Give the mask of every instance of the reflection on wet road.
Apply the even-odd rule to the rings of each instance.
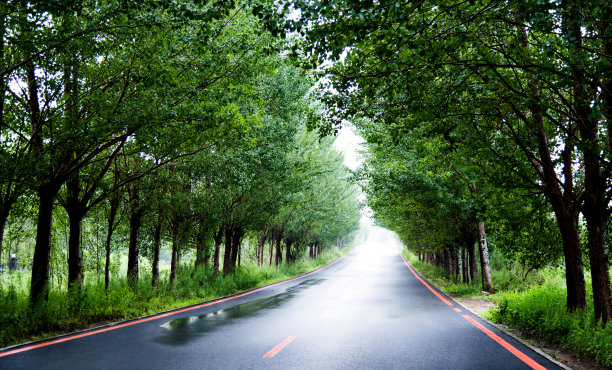
[[[285,292],[274,296],[242,304],[229,308],[223,309],[202,315],[182,318],[173,320],[160,325],[164,332],[162,336],[156,337],[155,342],[171,345],[182,345],[192,340],[197,339],[199,335],[206,333],[211,333],[227,324],[231,321],[239,319],[245,319],[262,313],[266,310],[278,308],[282,304],[291,299],[300,291],[324,281],[325,279],[312,278],[286,290]]]

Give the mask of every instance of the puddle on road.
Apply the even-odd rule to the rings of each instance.
[[[219,327],[227,324],[233,320],[254,316],[263,311],[276,308],[296,295],[299,291],[320,283],[326,279],[310,279],[289,289],[283,293],[267,298],[262,299],[209,313],[204,315],[187,317],[173,320],[160,325],[163,330],[163,335],[155,339],[156,342],[169,345],[180,345],[185,344],[198,337],[202,334],[213,332]]]

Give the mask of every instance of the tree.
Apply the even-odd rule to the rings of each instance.
[[[330,114],[340,111],[337,117],[349,117],[358,113],[391,125],[396,136],[434,125],[452,137],[456,131],[479,143],[498,163],[523,183],[531,182],[534,190],[545,196],[554,212],[562,241],[566,266],[569,310],[585,307],[585,289],[577,221],[579,212],[583,212],[588,225],[588,242],[594,289],[595,317],[606,321],[609,316],[610,286],[601,223],[606,216],[601,207],[609,208],[603,185],[608,175],[605,154],[609,150],[597,134],[605,131],[607,119],[603,108],[607,96],[605,91],[609,58],[601,54],[606,47],[607,17],[610,13],[610,4],[565,2],[544,4],[530,1],[510,3],[478,1],[458,4],[451,2],[423,3],[416,6],[398,6],[394,3],[330,2],[306,8],[300,1],[294,4],[303,10],[303,18],[295,22],[296,27],[316,19],[306,33],[306,45],[314,59],[338,58],[345,49],[350,51],[344,61],[330,70],[333,86],[339,94],[330,96]],[[513,147],[509,152],[497,151],[508,139]],[[583,161],[585,170],[571,166],[575,160]],[[526,164],[532,168],[524,172]]]

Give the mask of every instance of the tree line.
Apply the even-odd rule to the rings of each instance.
[[[270,14],[271,4],[253,2],[149,1],[73,1],[35,2],[7,1],[0,6],[0,258],[5,227],[14,228],[34,217],[32,257],[23,263],[31,268],[30,300],[33,304],[47,300],[50,287],[49,269],[55,255],[67,258],[58,268],[67,269],[67,285],[80,291],[84,279],[83,241],[93,229],[104,231],[104,284],[108,288],[113,254],[128,252],[127,277],[131,285],[139,278],[139,262],[143,254],[151,260],[152,284],[158,284],[160,251],[168,243],[171,255],[170,282],[174,281],[181,256],[193,256],[194,268],[210,268],[227,276],[240,262],[244,236],[257,235],[256,259],[259,264],[290,263],[306,254],[313,258],[325,247],[348,235],[358,227],[359,213],[356,185],[351,182],[341,154],[333,149],[333,137],[321,138],[309,128],[316,127],[322,107],[312,92],[314,81],[286,55],[295,42],[285,36],[284,31]],[[57,243],[59,206],[68,229],[65,243]]]
[[[468,262],[474,260],[471,248],[478,237],[481,252],[485,252],[486,226],[499,248],[508,256],[536,269],[562,258],[565,267],[568,310],[581,310],[587,306],[585,268],[590,272],[595,320],[606,322],[612,314],[609,265],[609,230],[612,165],[610,161],[612,150],[611,32],[612,4],[608,1],[474,1],[363,1],[291,2],[303,12],[291,25],[305,35],[301,46],[312,64],[326,60],[335,62],[328,68],[330,88],[324,93],[332,126],[342,119],[354,119],[371,151],[362,177],[377,220],[400,234],[408,246],[422,252],[454,256],[465,251]]]

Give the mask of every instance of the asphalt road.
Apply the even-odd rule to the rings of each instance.
[[[432,292],[410,270],[389,240],[359,247],[345,258],[314,274],[244,295],[180,312],[116,325],[105,329],[66,337],[0,352],[0,368],[5,369],[237,369],[255,368],[302,369],[384,369],[389,368],[412,369],[515,369],[535,367],[558,368],[555,364],[489,325],[447,297]]]

